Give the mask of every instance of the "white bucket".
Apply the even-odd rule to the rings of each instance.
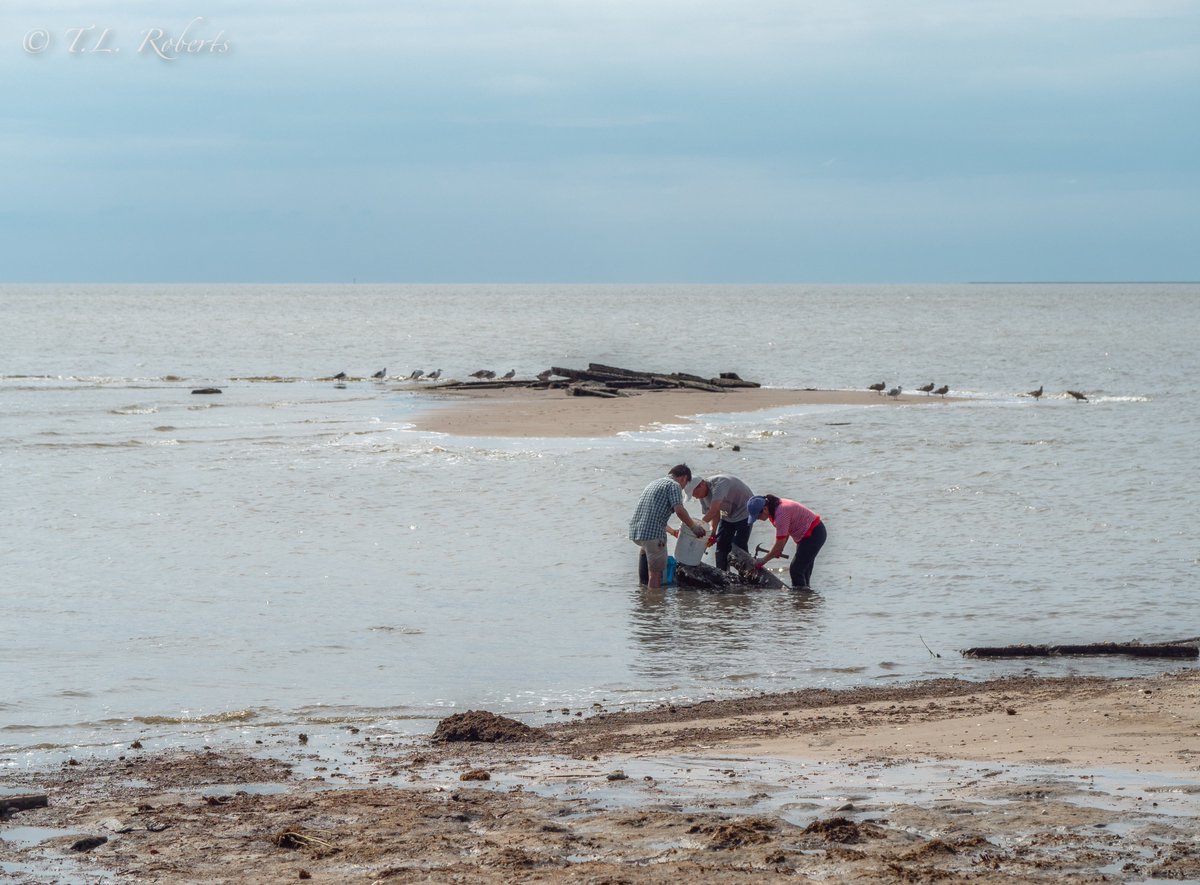
[[[675,544],[674,557],[677,563],[691,566],[700,564],[706,548],[708,534],[707,530],[703,537],[697,538],[692,531],[685,526],[681,525],[679,530],[680,534]]]

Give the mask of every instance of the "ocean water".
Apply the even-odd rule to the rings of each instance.
[[[1194,614],[1200,559],[1196,328],[1200,328],[1200,284],[876,286],[0,286],[0,505],[2,509],[0,764],[36,764],[67,748],[125,745],[134,736],[207,741],[281,726],[344,722],[418,733],[447,713],[478,707],[534,720],[571,711],[944,676],[983,678],[1009,673],[1148,673],[1182,665],[1129,659],[975,661],[957,651],[974,645],[1179,639],[1200,635]],[[660,429],[599,439],[454,438],[413,430],[412,418],[430,402],[401,381],[320,381],[333,374],[406,376],[416,367],[462,378],[481,366],[528,376],[549,366],[594,362],[705,375],[729,370],[771,386],[861,389],[868,384],[948,384],[961,401],[935,407],[800,407],[704,417],[693,425],[664,413]],[[735,472],[759,491],[800,499],[822,514],[830,532],[808,595],[759,592],[724,596],[639,589],[626,525],[640,489],[682,460],[699,473]],[[225,393],[203,398],[190,390],[211,384]],[[769,542],[770,527],[758,525],[751,543]],[[1044,384],[1040,403],[1020,394]]]

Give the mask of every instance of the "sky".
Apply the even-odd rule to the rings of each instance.
[[[0,282],[874,282],[1198,280],[1200,270],[1200,0],[275,0],[3,0],[0,17]]]

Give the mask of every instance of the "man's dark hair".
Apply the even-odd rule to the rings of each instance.
[[[685,464],[680,464],[670,468],[669,475],[676,478],[683,477],[686,481],[690,482],[692,478],[692,473],[689,467]]]

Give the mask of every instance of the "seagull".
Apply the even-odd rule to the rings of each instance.
[[[483,379],[495,374],[487,370],[481,369],[474,372],[469,376],[478,379]]]
[[[894,398],[900,397],[902,391],[902,387],[898,386],[887,391],[887,396]]]
[[[511,369],[502,376],[502,380],[510,380],[514,378],[516,373],[515,374],[515,369]]]
[[[538,381],[543,382],[547,381],[553,373],[551,369],[548,369],[538,373],[536,377]]]
[[[948,385],[943,385],[935,390],[934,393],[944,397],[949,390]]]
[[[332,375],[333,379],[339,381],[343,381],[347,379],[347,374],[343,371],[333,376]]]
[[[1070,396],[1074,397],[1076,401],[1088,401],[1088,397],[1084,393],[1077,391],[1071,390],[1066,391]]]
[[[432,380],[436,381],[440,377],[442,373],[442,369],[439,368],[435,371],[430,373],[426,376],[427,380]]]
[[[918,388],[922,392],[926,393],[927,395],[932,391],[933,391],[935,386],[933,382],[929,382],[929,383]]]
[[[1040,399],[1043,393],[1044,385],[1032,391],[1029,391],[1027,395],[1032,397],[1036,400]]]
[[[373,374],[371,378],[377,379],[381,379],[385,378],[386,374],[386,367]]]
[[[490,380],[496,377],[495,371],[487,370],[482,377],[486,380]]]
[[[423,370],[417,369],[412,372],[408,378],[408,380],[419,380],[423,374]]]
[[[885,382],[882,381],[868,386],[868,389],[872,390],[878,393],[882,394],[886,387],[887,386]]]

